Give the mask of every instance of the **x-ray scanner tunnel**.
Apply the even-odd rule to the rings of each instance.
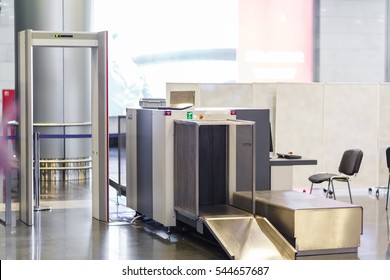
[[[176,212],[195,220],[199,219],[203,210],[209,212],[220,212],[221,205],[232,205],[233,194],[238,189],[245,189],[249,191],[255,191],[255,184],[254,180],[255,164],[254,153],[255,149],[254,128],[254,122],[235,120],[215,120],[211,121],[195,120],[176,120],[174,126],[175,131],[174,140],[174,199]]]
[[[34,101],[33,99],[34,112],[33,117],[34,131],[43,134],[55,134],[59,135],[72,134],[91,134],[91,50],[87,48],[61,48],[41,47],[34,48],[33,81]],[[90,12],[93,7],[93,0],[82,1],[74,0],[19,0],[14,2],[15,10],[15,37],[17,41],[19,31],[28,29],[50,31],[61,31],[68,32],[73,31],[88,32],[92,31],[92,16]],[[64,160],[72,160],[71,167],[81,167],[90,162],[91,152],[91,140],[87,138],[73,139],[54,138],[52,139],[41,139],[41,161],[47,161],[44,166],[56,168],[63,165]],[[51,171],[53,176],[47,179],[62,179],[63,173]],[[18,56],[16,54],[15,72],[17,78],[18,68]],[[79,169],[82,173],[88,176],[86,169]],[[66,178],[77,173],[67,173]],[[17,53],[18,42],[15,45]]]

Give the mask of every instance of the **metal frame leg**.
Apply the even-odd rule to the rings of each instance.
[[[347,183],[349,194],[350,199],[350,203],[353,204],[351,192],[350,186],[349,179],[345,179],[346,184]],[[336,200],[336,196],[335,194],[333,180],[331,180],[332,187],[334,199]]]
[[[386,210],[388,210],[388,206],[389,196],[390,182],[390,173],[389,175],[388,184],[387,193],[386,206]]]
[[[333,180],[330,180],[330,182],[332,187],[333,197],[335,201],[336,199],[335,191],[334,187]]]
[[[351,204],[353,204],[351,192],[350,187],[349,180],[347,180],[348,189],[349,193],[350,199]]]
[[[328,185],[326,193],[326,198],[328,198],[331,184],[332,184],[332,188],[333,194],[334,196],[334,190],[333,183],[329,178],[328,183]]]
[[[35,193],[35,202],[34,211],[51,211],[51,207],[42,207],[40,204],[40,192],[41,188],[40,177],[40,133],[38,132],[34,132],[33,135],[34,140],[33,138],[34,148],[33,146],[34,158],[33,156],[34,162],[33,161],[34,168],[33,181]]]

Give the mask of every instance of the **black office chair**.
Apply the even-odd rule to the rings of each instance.
[[[390,181],[390,148],[389,146],[386,150],[386,155],[387,165],[389,172],[389,176],[387,190],[386,207],[386,211],[388,208],[389,195]]]
[[[340,174],[326,173],[318,173],[313,175],[308,178],[311,183],[310,195],[312,193],[313,185],[322,183],[326,181],[328,182],[327,192],[326,196],[327,198],[330,191],[332,191],[334,199],[336,199],[333,181],[337,181],[346,182],[348,186],[349,193],[351,205],[352,203],[352,197],[351,193],[349,179],[350,181],[350,176],[355,176],[359,171],[361,163],[363,156],[363,152],[359,149],[349,149],[351,150],[346,150],[343,154],[338,170]],[[331,186],[332,190],[329,190]]]

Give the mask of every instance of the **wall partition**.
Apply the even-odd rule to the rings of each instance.
[[[167,104],[170,104],[170,92],[194,91],[194,103],[196,107],[228,107],[265,108],[270,109],[270,117],[274,146],[274,152],[285,153],[292,152],[306,158],[317,160],[317,165],[295,166],[293,173],[293,186],[302,190],[310,187],[308,177],[314,173],[322,171],[333,171],[337,173],[342,154],[346,149],[359,148],[363,150],[364,155],[360,171],[352,183],[352,187],[375,187],[387,184],[388,172],[386,165],[385,150],[390,144],[390,134],[386,120],[390,118],[390,85],[385,83],[249,83],[235,84],[213,83],[168,83],[166,87]]]
[[[296,187],[307,189],[309,183],[307,179],[312,173],[324,171],[337,173],[342,154],[346,149],[358,148],[362,150],[364,154],[360,171],[351,186],[375,187],[382,183],[384,173],[380,172],[379,158],[384,157],[379,141],[381,134],[386,133],[386,129],[379,130],[379,116],[380,112],[379,99],[379,91],[385,85],[379,84],[329,83],[307,84],[298,84],[288,83],[278,85],[276,95],[276,146],[276,150],[282,152],[292,151],[303,156],[317,159],[318,163],[316,166],[307,166],[294,169],[294,183]]]

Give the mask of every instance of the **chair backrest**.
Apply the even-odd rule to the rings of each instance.
[[[351,150],[346,150],[343,154],[339,167],[339,172],[350,176],[357,174],[359,171],[361,163],[363,156],[363,152],[359,149],[349,149]]]
[[[390,172],[390,148],[389,146],[386,150],[386,154],[387,166],[389,169]]]

